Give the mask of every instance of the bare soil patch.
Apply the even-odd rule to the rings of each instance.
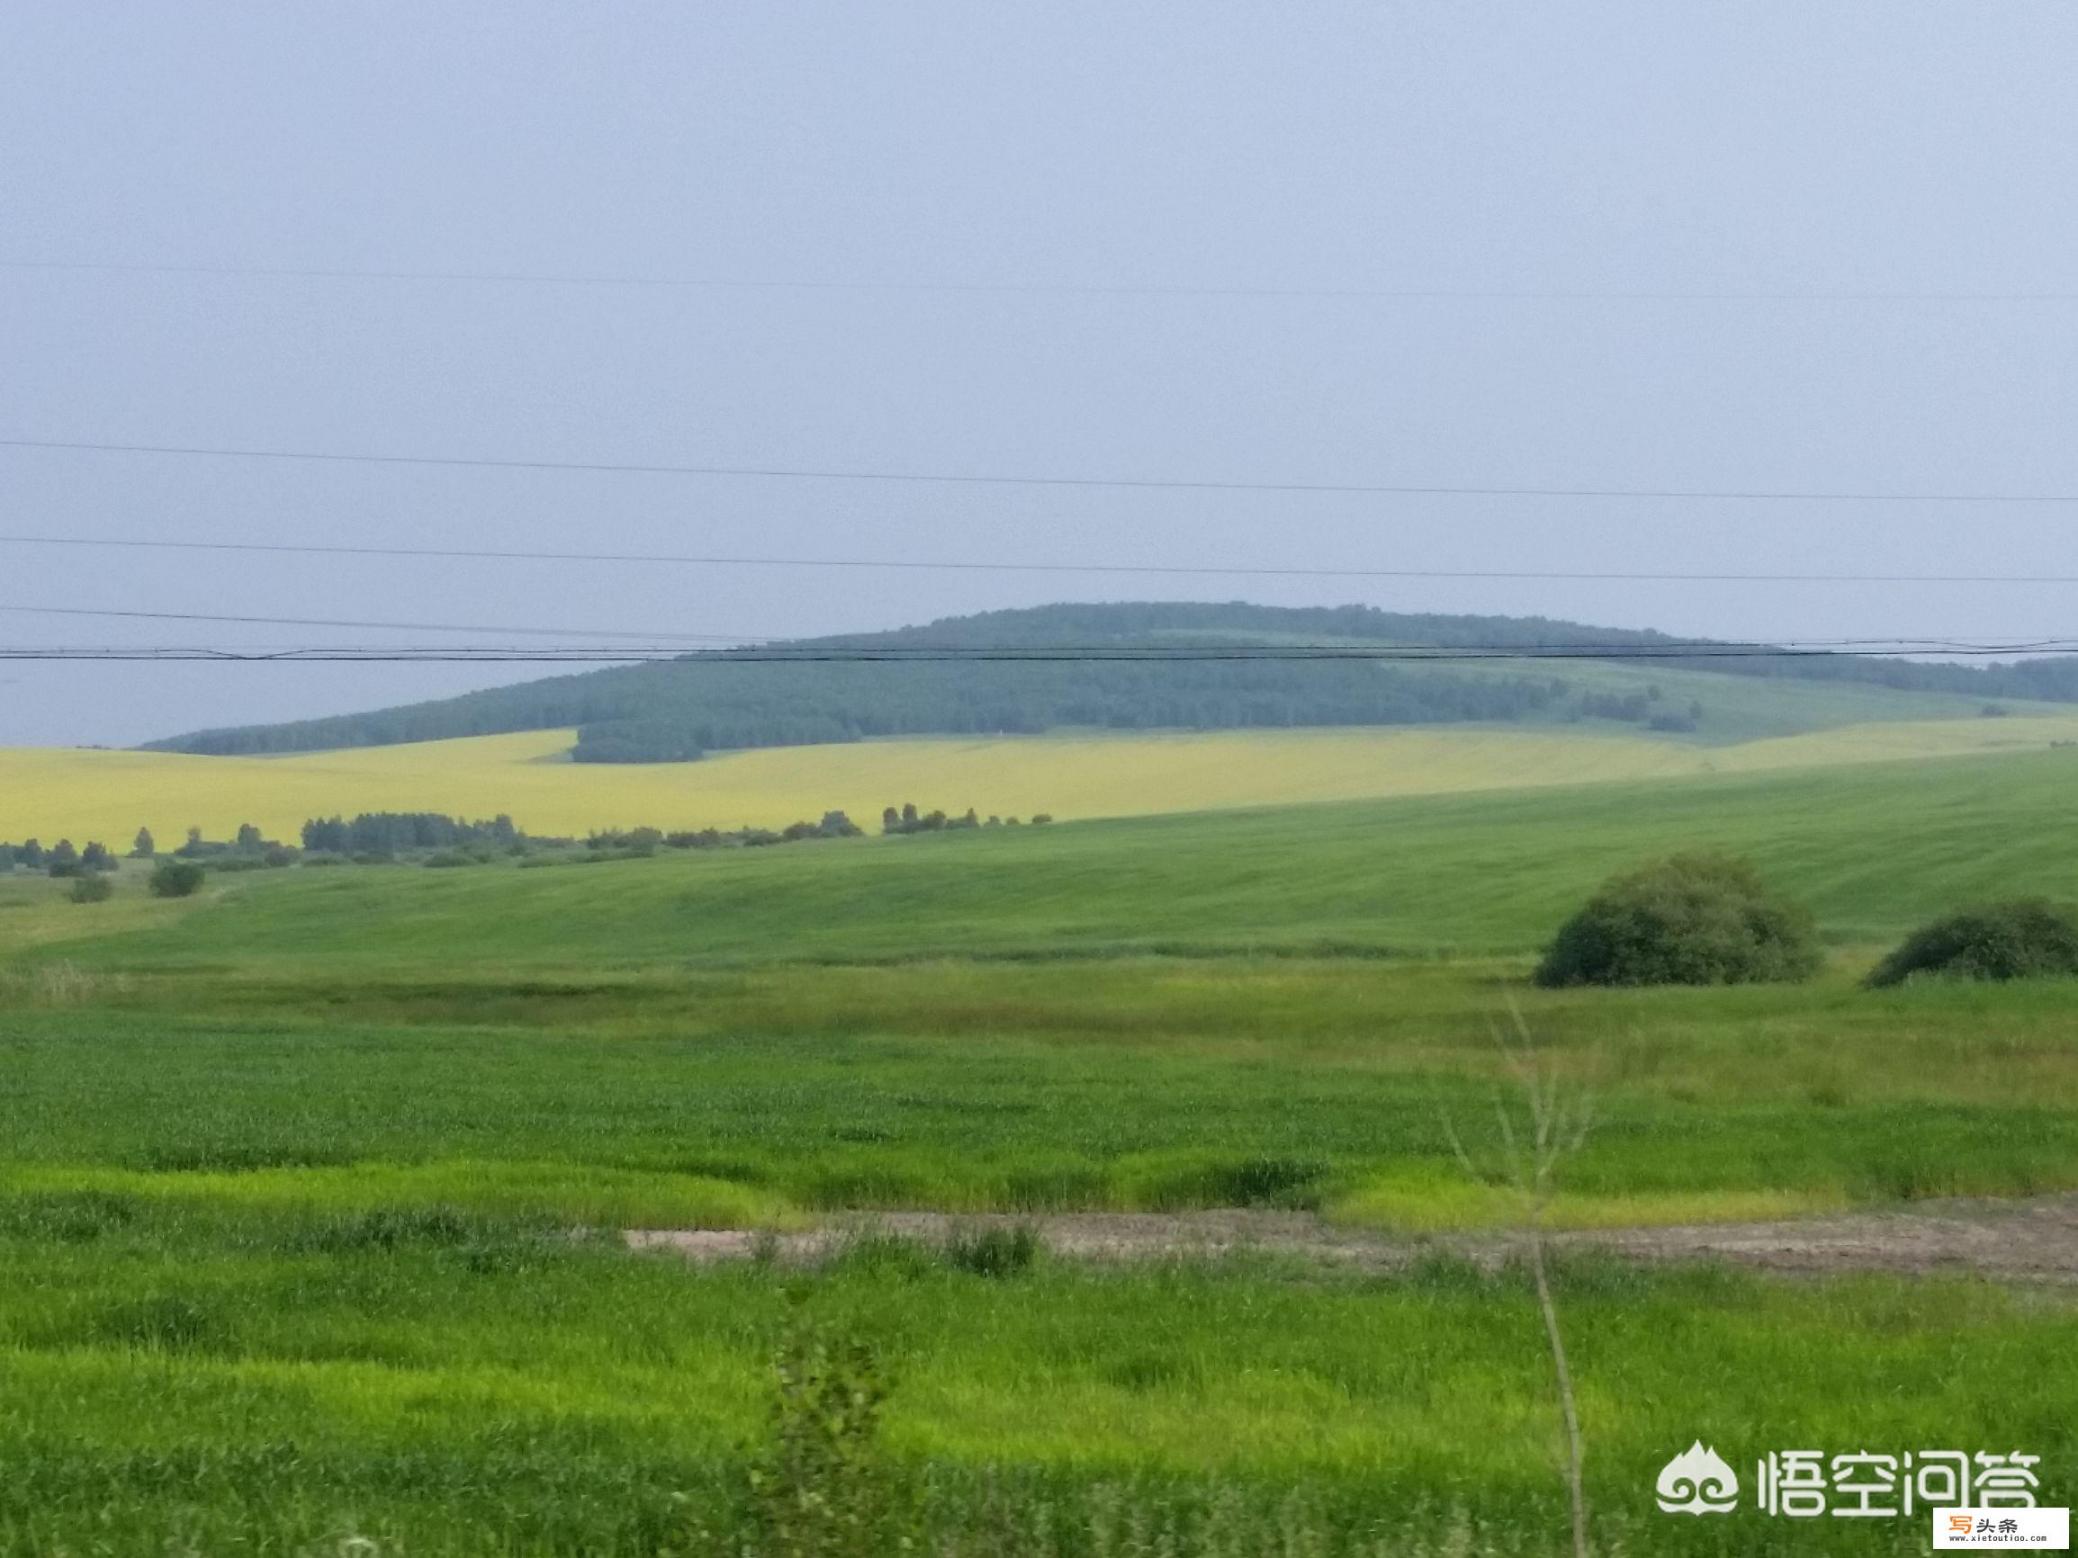
[[[1922,1202],[1903,1208],[1767,1222],[1697,1224],[1566,1232],[1552,1236],[1560,1247],[1600,1250],[1644,1262],[1716,1259],[1769,1271],[1812,1274],[1875,1271],[1911,1274],[1964,1273],[2006,1280],[2078,1283],[2078,1193],[2012,1200],[1962,1199]],[[901,1212],[837,1218],[810,1231],[780,1234],[690,1229],[637,1229],[623,1235],[632,1249],[673,1252],[700,1262],[748,1259],[762,1253],[787,1261],[813,1261],[873,1232],[935,1243],[988,1226],[1030,1226],[1055,1256],[1094,1262],[1202,1258],[1247,1252],[1297,1257],[1375,1270],[1395,1270],[1429,1255],[1447,1252],[1488,1266],[1505,1262],[1517,1245],[1508,1233],[1406,1238],[1333,1225],[1310,1213],[1225,1209],[1171,1213],[1078,1213],[1019,1216]]]

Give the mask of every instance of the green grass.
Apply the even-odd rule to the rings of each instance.
[[[652,1553],[726,1501],[727,1469],[761,1436],[766,1357],[792,1314],[803,1313],[875,1346],[894,1385],[885,1429],[888,1452],[935,1484],[944,1522],[971,1519],[990,1465],[1085,1517],[1096,1487],[1125,1486],[1162,1505],[1217,1491],[1269,1508],[1301,1488],[1318,1533],[1382,1530],[1425,1510],[1441,1530],[1461,1511],[1493,1553],[1555,1552],[1554,1423],[1528,1285],[1442,1263],[1385,1280],[1293,1273],[1269,1266],[1094,1272],[1045,1263],[1011,1278],[968,1275],[903,1246],[870,1245],[818,1276],[750,1268],[708,1271],[500,1225],[430,1221],[377,1239],[276,1220],[204,1228],[145,1216],[63,1243],[0,1236],[0,1549],[44,1551],[94,1535],[111,1551],[154,1551],[174,1532],[208,1553],[309,1550],[347,1534],[404,1538],[401,1551]],[[1720,1525],[1662,1521],[1648,1501],[1658,1465],[1700,1432],[1740,1462],[1773,1447],[2027,1447],[2061,1470],[2078,1449],[2066,1403],[2078,1380],[2078,1311],[1965,1284],[1861,1280],[1798,1288],[1706,1270],[1648,1275],[1591,1262],[1567,1267],[1560,1280],[1593,1451],[1590,1485],[1604,1531],[1648,1552],[1806,1552],[1809,1531],[1748,1513]],[[1852,1534],[1835,1523],[1826,1552],[1915,1551],[1919,1521]]]
[[[1872,721],[1981,718],[1985,699],[1962,694],[1906,691],[1865,684],[1740,676],[1713,672],[1590,661],[1567,661],[1562,675],[1585,691],[1623,696],[1657,687],[1663,695],[1654,707],[1669,712],[1684,712],[1696,701],[1706,710],[1699,731],[1682,739],[1716,745],[1836,728]],[[2000,699],[1998,703],[2015,716],[2066,712],[2069,705]]]
[[[2078,856],[2066,815],[2078,753],[1997,761],[1196,817],[536,870],[343,869],[224,878],[195,902],[68,905],[48,881],[0,880],[0,1553],[652,1553],[701,1551],[696,1525],[739,1521],[740,1471],[764,1424],[765,1356],[795,1312],[873,1341],[894,1378],[885,1438],[947,1552],[1554,1553],[1563,1529],[1545,1358],[1526,1283],[1437,1262],[1385,1279],[1257,1260],[1100,1271],[1047,1259],[993,1278],[884,1241],[820,1270],[695,1268],[615,1247],[619,1226],[790,1227],[837,1208],[1048,1209],[1281,1205],[1414,1232],[1495,1225],[1511,1214],[1454,1166],[1447,1125],[1485,1146],[1501,1070],[1490,1029],[1517,1010],[1553,1068],[1597,1095],[1599,1127],[1567,1171],[1557,1216],[1571,1225],[1707,1219],[2078,1187],[2078,1039],[2071,981],[1859,987],[1884,942],[1927,915],[1997,891],[2063,892]],[[1804,1283],[1572,1261],[1560,1276],[1605,1551],[1744,1555],[1814,1551],[1810,1529],[1756,1517],[1672,1522],[1650,1509],[1657,1466],[1699,1436],[1742,1465],[1769,1448],[2026,1450],[2044,1455],[2045,1503],[2072,1501],[2078,1315],[2067,1295],[1879,1278]],[[1833,961],[1810,986],[1618,992],[1529,988],[1530,953],[1595,881],[1649,854],[1703,843],[1741,850],[1818,911]],[[1924,1551],[1918,1520],[1826,1524],[1825,1552]]]
[[[380,965],[625,968],[799,959],[894,959],[951,954],[1068,958],[1131,951],[1525,951],[1537,946],[1604,876],[1639,859],[1681,848],[1717,847],[1749,855],[1774,882],[1811,903],[1834,943],[1887,941],[1929,916],[1980,896],[2064,892],[2078,876],[2078,833],[2067,825],[2078,751],[1987,759],[1362,803],[849,842],[517,872],[510,866],[439,872],[407,867],[255,874],[216,880],[186,912],[148,914],[123,897],[106,906],[26,905],[48,883],[0,882],[0,942],[110,967]]]
[[[1560,1219],[1584,1224],[1745,1216],[1956,1193],[2009,1193],[2078,1186],[2078,1055],[2067,985],[1925,986],[1874,994],[1837,975],[1814,987],[1608,993],[1531,991],[1507,965],[1165,959],[1084,964],[964,964],[740,970],[545,984],[150,976],[95,1004],[0,1013],[9,1082],[0,1099],[9,1181],[38,1191],[73,1184],[154,1199],[336,1208],[436,1204],[620,1225],[753,1226],[818,1208],[1143,1209],[1242,1204],[1318,1206],[1349,1220],[1412,1228],[1491,1223],[1504,1207],[1466,1192],[1445,1125],[1479,1139],[1501,1080],[1490,1029],[1515,1005],[1561,1069],[1597,1094],[1601,1126],[1570,1170]]]

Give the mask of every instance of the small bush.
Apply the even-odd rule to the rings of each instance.
[[[0,1237],[17,1237],[67,1243],[85,1243],[127,1226],[136,1219],[138,1209],[135,1200],[103,1191],[41,1193],[12,1200],[0,1200]]]
[[[0,1003],[17,1000],[36,1006],[71,1006],[127,991],[131,985],[128,976],[114,975],[82,968],[63,960],[26,969],[0,971]]]
[[[1956,913],[1918,929],[1876,967],[1867,981],[1871,987],[1894,986],[1917,974],[1938,974],[1981,980],[2006,980],[2037,976],[2078,974],[2078,919],[2071,910],[2041,899],[1998,902]]]
[[[1813,973],[1822,959],[1809,912],[1771,893],[1746,862],[1720,855],[1699,853],[1676,856],[1607,882],[1560,930],[1535,974],[1538,984],[1548,987],[1578,986],[1711,985],[1796,981]]]
[[[115,889],[108,876],[97,874],[75,878],[72,882],[69,896],[71,901],[78,904],[87,904],[103,902],[111,898]]]
[[[1033,1265],[1041,1251],[1041,1242],[1035,1230],[1026,1224],[1013,1226],[992,1226],[976,1231],[958,1231],[950,1238],[945,1247],[945,1259],[954,1269],[980,1277],[1003,1278],[1021,1274]]]
[[[1258,1155],[1235,1162],[1216,1165],[1211,1176],[1216,1188],[1216,1205],[1309,1207],[1318,1204],[1318,1183],[1327,1175],[1327,1164],[1320,1160]]]
[[[296,1247],[331,1253],[393,1252],[404,1249],[454,1247],[465,1243],[480,1230],[476,1221],[457,1209],[441,1206],[422,1208],[377,1207],[357,1214],[342,1215],[299,1230]]]
[[[177,860],[164,860],[157,865],[148,880],[149,891],[155,896],[163,898],[178,898],[192,895],[202,886],[206,875],[205,868],[191,861]]]
[[[222,1328],[214,1314],[195,1303],[178,1295],[164,1295],[110,1306],[78,1326],[76,1340],[149,1352],[188,1353],[212,1350],[222,1342]],[[76,1339],[61,1332],[47,1340],[63,1342]]]
[[[748,1470],[750,1524],[761,1540],[755,1550],[775,1554],[862,1558],[915,1549],[913,1512],[905,1507],[902,1486],[881,1444],[881,1414],[888,1392],[887,1378],[875,1348],[860,1339],[798,1324],[775,1358],[776,1389],[767,1442]]]

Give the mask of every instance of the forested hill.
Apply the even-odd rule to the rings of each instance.
[[[1064,727],[1213,729],[1611,718],[1678,731],[1705,717],[1699,700],[1664,702],[1655,688],[1610,689],[1602,662],[1509,661],[1491,665],[1241,660],[1149,664],[1101,660],[754,663],[721,653],[565,676],[358,715],[200,732],[153,744],[157,749],[210,754],[278,753],[403,743],[539,729],[577,728],[576,758],[604,762],[687,760],[714,750],[857,740],[898,735],[1032,733]],[[1858,684],[1914,692],[2078,702],[2078,658],[1971,667],[1814,654],[1776,659],[1661,660],[1655,653],[1680,642],[1666,635],[1534,618],[1390,614],[1365,607],[1292,609],[1241,604],[1068,604],[971,615],[889,632],[795,641],[787,647],[811,651],[1002,647],[1026,650],[1107,650],[1208,644],[1387,643],[1467,647],[1592,646],[1673,671]]]

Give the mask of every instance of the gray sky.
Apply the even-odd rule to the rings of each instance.
[[[2078,9],[2068,4],[1272,4],[324,4],[22,0],[0,51],[0,260],[914,284],[1667,293],[1942,293],[1909,301],[1266,297],[907,290],[668,288],[0,270],[0,436],[615,461],[1285,481],[2078,492],[2078,301],[1957,301],[1953,294],[2078,293]],[[1274,566],[2078,572],[2078,505],[1808,505],[1027,489],[280,464],[0,449],[0,530],[76,536]],[[980,608],[1076,598],[1210,598],[1544,614],[1731,637],[2078,633],[2070,588],[1224,580],[620,568],[130,553],[0,545],[0,603],[778,635],[875,628]],[[517,676],[451,667],[0,666],[0,744],[135,741],[192,727],[376,706]],[[373,642],[373,633],[107,623],[0,614],[0,643]]]

